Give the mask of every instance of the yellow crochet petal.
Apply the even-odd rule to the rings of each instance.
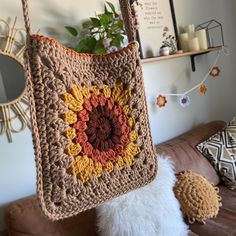
[[[82,157],[83,158],[84,157],[80,155],[77,156],[73,159],[75,160],[74,163],[76,163],[80,161]]]
[[[123,169],[124,165],[124,162],[122,157],[120,156],[118,156],[116,164],[117,169],[119,170]]]
[[[125,149],[125,153],[135,156],[136,155],[139,153],[140,153],[140,147],[136,144],[133,142],[132,142],[128,144]]]
[[[68,111],[64,114],[64,121],[69,124],[74,124],[77,120],[77,116],[75,112],[74,114],[74,112],[70,110]]]
[[[109,86],[108,85],[104,85],[103,90],[104,95],[107,99],[108,98],[111,96],[111,90]]]
[[[106,167],[105,168],[108,173],[112,172],[114,168],[113,163],[110,161],[109,160],[106,164]]]
[[[123,158],[124,161],[127,165],[132,166],[134,163],[134,156],[130,154],[126,154]]]
[[[135,124],[135,120],[133,118],[129,118],[128,121],[129,128],[130,126],[132,128]]]
[[[76,164],[74,161],[70,168],[70,172],[74,175],[77,176],[79,172],[78,171],[77,167],[76,169]]]
[[[123,108],[123,111],[125,115],[129,115],[131,113],[131,109],[129,105],[125,105]]]
[[[69,109],[73,110],[74,111],[81,111],[83,108],[83,103],[78,101],[69,93],[65,93],[64,95],[63,93],[64,100],[67,105],[68,105]]]
[[[92,172],[88,171],[84,171],[78,174],[79,176],[79,177],[83,183],[87,182],[91,176],[92,174]]]
[[[78,89],[77,85],[73,84],[71,87],[71,92],[76,99],[80,102],[83,102],[83,96],[82,92]]]
[[[65,132],[65,136],[69,139],[73,140],[76,136],[76,130],[73,128],[68,128]]]
[[[78,172],[81,172],[85,170],[90,164],[90,159],[85,155],[83,156],[77,156],[75,159],[76,165],[76,169],[77,167]]]
[[[102,164],[99,162],[98,162],[94,164],[94,168],[93,171],[96,176],[99,177],[101,176],[103,171]]]
[[[85,86],[83,86],[82,91],[83,96],[88,99],[89,99],[91,95],[89,89]]]
[[[116,86],[115,86],[112,91],[112,97],[116,102],[118,98],[121,94],[123,90],[123,85],[121,84]]]
[[[120,106],[123,106],[127,104],[131,96],[131,92],[128,90],[127,90],[119,96],[116,101],[117,101]]]
[[[71,143],[71,145],[70,143],[66,149],[67,154],[70,156],[76,156],[81,152],[82,148],[80,145],[81,144],[77,144]]]
[[[129,134],[129,138],[131,142],[137,141],[136,140],[138,137],[138,132],[136,130],[132,130]]]
[[[92,86],[91,90],[96,96],[100,95],[100,91],[98,87],[99,86],[94,85],[96,86]]]
[[[82,163],[84,164],[79,166],[84,168],[80,171],[79,172],[79,178],[80,178],[82,182],[87,182],[92,174],[93,174],[94,166],[93,161],[89,158],[87,156],[83,156],[82,159],[83,160],[86,162]]]

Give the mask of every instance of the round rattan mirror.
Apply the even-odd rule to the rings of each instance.
[[[0,54],[0,105],[3,105],[9,103],[14,103],[14,101],[18,100],[23,94],[25,90],[26,86],[26,82],[24,74],[24,69],[23,67],[18,61],[11,57],[7,55]]]
[[[9,142],[12,142],[12,133],[16,133],[24,130],[28,126],[30,129],[30,121],[28,105],[28,100],[26,94],[26,80],[24,74],[23,58],[23,54],[25,47],[25,35],[23,29],[19,29],[15,27],[16,23],[16,17],[13,23],[5,21],[0,18],[0,135],[6,134]]]

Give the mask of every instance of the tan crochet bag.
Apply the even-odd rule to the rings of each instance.
[[[40,35],[31,34],[27,0],[22,0],[27,36],[27,48],[25,54],[25,62],[32,121],[34,146],[36,159],[37,173],[37,192],[42,210],[50,219],[55,220],[70,217],[129,191],[143,186],[152,181],[156,173],[156,160],[149,126],[142,74],[137,43],[134,40],[134,30],[130,23],[131,11],[126,0],[120,0],[123,15],[130,42],[128,46],[114,53],[103,55],[80,54],[64,47],[53,39]]]

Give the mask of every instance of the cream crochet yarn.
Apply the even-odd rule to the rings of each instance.
[[[207,219],[218,216],[219,209],[221,205],[221,197],[217,194],[219,193],[219,189],[211,184],[205,177],[188,170],[189,171],[182,172],[178,177],[174,189],[175,194],[180,203],[183,214],[187,217],[189,223],[192,224],[196,221],[204,224]]]

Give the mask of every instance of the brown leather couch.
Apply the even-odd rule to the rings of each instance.
[[[211,136],[224,128],[226,122],[220,121],[214,121],[188,132],[170,141],[161,144],[157,146],[158,153],[164,153],[170,156],[174,160],[175,164],[176,173],[185,170],[191,170],[202,175],[206,176],[208,180],[218,186],[220,190],[220,194],[222,198],[222,206],[219,213],[217,217],[213,219],[209,219],[205,224],[196,224],[190,225],[190,229],[196,234],[200,236],[236,236],[236,192],[228,189],[220,183],[219,177],[211,165],[204,156],[199,153],[195,147],[198,144],[207,139]]]
[[[199,224],[190,225],[192,231],[189,235],[212,236],[236,236],[236,192],[231,191],[221,185],[218,175],[207,160],[196,150],[195,146],[215,133],[223,128],[225,123],[221,121],[215,121],[193,130],[170,141],[164,143],[157,146],[157,150],[159,154],[164,153],[172,157],[175,163],[176,173],[181,172],[179,171],[190,169],[198,173],[205,175],[210,181],[219,186],[221,195],[223,200],[223,205],[218,216],[214,219],[209,219],[205,225]],[[6,211],[6,221],[8,233],[11,236],[28,236],[32,235],[37,236],[93,236],[98,235],[96,227],[96,213],[94,209],[83,213],[75,217],[66,220],[55,222],[51,222],[43,216],[38,206],[35,196],[31,196],[17,201],[9,205]],[[175,236],[173,235],[165,235],[168,236]]]

